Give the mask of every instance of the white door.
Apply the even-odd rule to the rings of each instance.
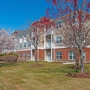
[[[47,52],[47,61],[49,61],[50,63],[51,59],[51,52]]]

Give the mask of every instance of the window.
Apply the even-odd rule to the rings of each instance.
[[[15,47],[18,48],[18,44],[16,44]]]
[[[22,48],[22,44],[20,44],[20,48]]]
[[[24,37],[24,43],[27,42],[26,37]]]
[[[56,59],[62,59],[62,52],[56,52]]]
[[[31,46],[31,42],[29,40],[28,45],[29,46]]]
[[[56,39],[56,43],[58,44],[62,43],[62,36],[57,36]]]
[[[22,43],[22,39],[21,37],[19,42]]]
[[[31,57],[31,55],[32,54],[28,53],[28,57]]]
[[[26,41],[24,44],[24,47],[26,47]]]
[[[26,54],[24,52],[23,56],[26,57]]]
[[[56,26],[57,28],[61,28],[61,25],[62,21],[61,20],[57,22],[56,21]]]
[[[70,60],[74,60],[76,56],[76,53],[71,51],[70,53],[69,51],[69,58]]]

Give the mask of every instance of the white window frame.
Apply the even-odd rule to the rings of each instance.
[[[31,53],[28,53],[28,58],[32,57],[31,56]]]
[[[63,41],[62,36],[63,35],[58,35],[60,36],[56,36],[56,44],[63,44],[62,43]],[[61,40],[57,39],[57,38],[61,37]],[[58,43],[57,42],[58,40]],[[59,42],[60,41],[62,42]]]
[[[31,46],[31,42],[29,40],[28,45],[29,48]]]
[[[70,60],[75,60],[76,56],[76,52],[73,51],[69,51],[68,54],[69,61]],[[71,57],[70,59],[70,52],[73,53],[75,53],[75,55],[74,54],[71,55],[72,59]],[[75,58],[73,57],[75,56]]]
[[[26,58],[26,53],[24,53],[23,56],[24,57]]]
[[[20,42],[20,48],[22,48],[22,44]]]
[[[58,51],[57,53],[56,51],[56,59],[60,59],[58,60],[62,59],[62,52]],[[60,58],[57,58],[58,57]]]
[[[60,29],[61,27],[62,20],[60,20],[56,22],[56,25],[57,29]]]
[[[24,47],[26,47],[26,42],[24,42]]]
[[[28,42],[26,41],[26,37],[24,37],[24,43]]]
[[[22,43],[23,39],[21,37],[20,39],[20,43]]]

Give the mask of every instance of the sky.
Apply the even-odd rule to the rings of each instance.
[[[48,5],[46,1],[47,0],[0,0],[0,29],[4,29],[8,30],[9,29],[13,31],[18,29],[19,30],[23,30],[27,28],[29,23],[31,24],[33,22],[38,20],[43,16],[45,15],[45,12],[48,7]]]

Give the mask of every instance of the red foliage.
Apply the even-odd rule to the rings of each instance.
[[[77,0],[74,0],[74,7],[78,6],[77,5]]]
[[[43,17],[38,21],[36,21],[30,26],[34,26],[39,27],[43,25],[44,24],[48,23],[50,20],[49,18]]]
[[[40,23],[43,24],[45,24],[49,22],[51,20],[49,18],[43,17],[40,19]]]
[[[78,2],[76,1],[78,0],[74,0],[74,3]]]
[[[53,25],[52,21],[48,18],[44,17],[43,17],[38,21],[34,22],[31,26],[33,27],[33,35],[36,37],[40,36],[39,35],[39,31],[40,33],[43,29],[44,31],[44,25],[46,25],[46,27]]]
[[[82,11],[80,11],[82,10],[78,11],[78,18],[80,22],[82,19]]]
[[[47,23],[46,26],[46,30],[50,29],[51,27],[56,28],[55,22],[53,21],[51,21]]]
[[[54,18],[55,19],[59,17],[63,16],[70,13],[71,12],[75,11],[82,10],[85,12],[89,12],[90,10],[89,11],[90,7],[90,3],[89,0],[82,0],[82,2],[79,1],[81,0],[46,0],[51,6],[52,7],[46,10],[46,15],[50,18]],[[84,9],[82,9],[83,7],[84,4]],[[80,19],[81,19],[80,15],[79,18]],[[65,7],[64,8],[64,6],[65,6]]]
[[[90,3],[89,4],[88,2],[87,7],[90,8]]]
[[[57,4],[56,0],[52,0],[53,4],[56,5],[57,5]]]
[[[78,12],[79,15],[82,15],[83,12],[80,10]]]
[[[67,11],[71,12],[72,11],[70,7],[68,5],[66,8],[66,12]]]
[[[31,26],[33,26],[37,24],[38,22],[39,21],[35,21]]]
[[[71,2],[71,0],[66,0],[66,2]]]

